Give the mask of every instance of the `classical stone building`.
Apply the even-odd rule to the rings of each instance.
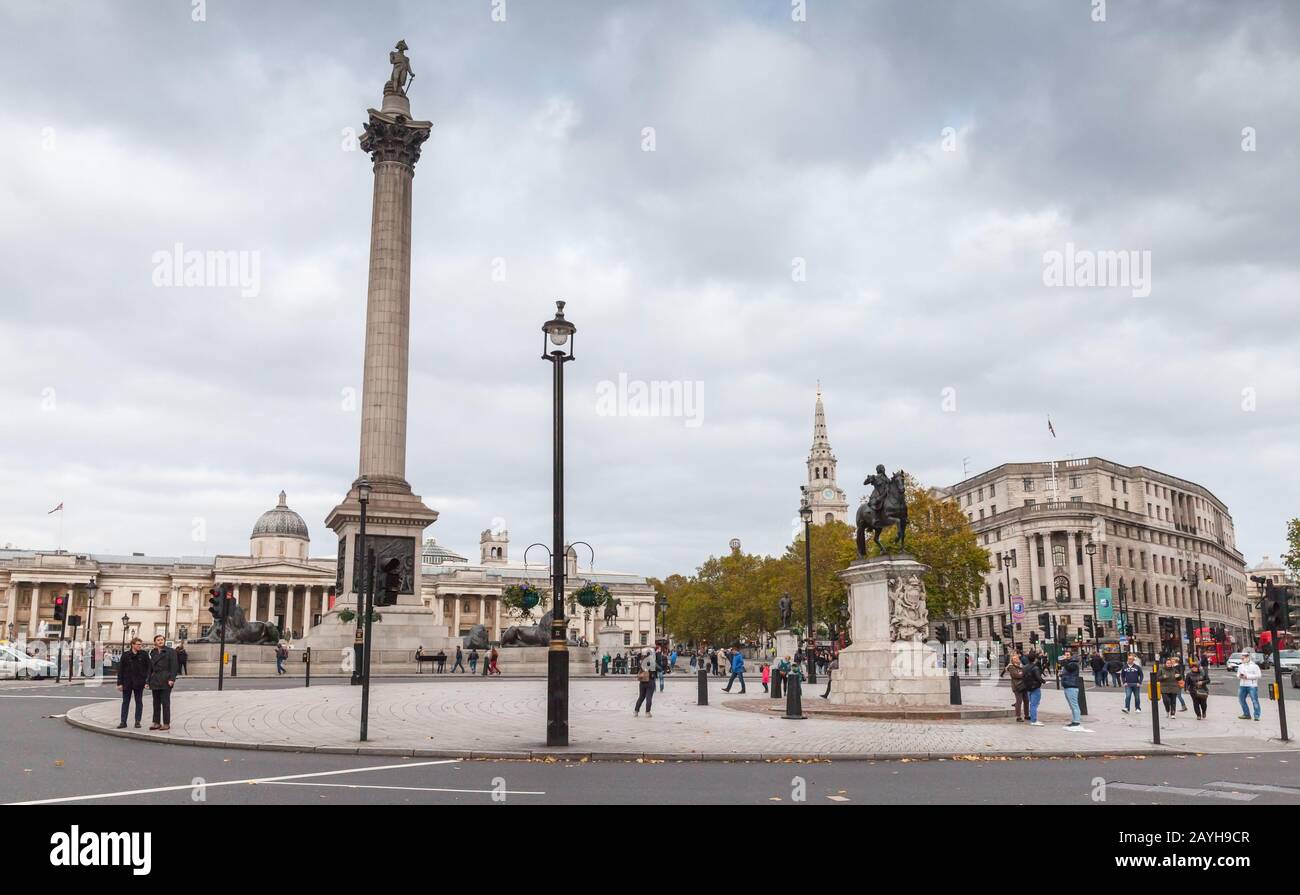
[[[0,611],[5,623],[1,639],[38,638],[53,632],[55,595],[71,599],[69,614],[83,618],[79,638],[89,629],[93,639],[120,647],[124,637],[140,636],[147,640],[160,632],[170,640],[198,639],[211,625],[207,596],[217,582],[232,584],[247,618],[275,622],[293,639],[299,639],[326,616],[334,603],[337,558],[310,558],[309,528],[280,492],[278,505],[262,514],[251,532],[249,555],[181,556],[86,554],[57,551],[0,549]],[[507,585],[527,580],[542,590],[550,586],[545,564],[524,565],[510,560],[508,531],[482,533],[478,564],[427,539],[423,548],[421,600],[452,633],[466,633],[474,623],[484,622],[493,641],[514,621],[501,611],[500,596]],[[619,624],[628,643],[654,642],[654,590],[641,575],[580,569],[571,550],[568,574],[573,589],[589,580],[605,584],[621,601]],[[579,608],[570,625],[570,631],[593,642],[601,620]],[[98,585],[93,608],[88,605],[92,578]]]
[[[1015,627],[1014,641],[1028,646],[1031,630],[1043,636],[1037,617],[1046,611],[1073,634],[1083,626],[1085,615],[1093,616],[1092,585],[1112,588],[1118,614],[1120,583],[1138,647],[1147,656],[1161,653],[1161,621],[1181,639],[1197,621],[1198,607],[1206,627],[1223,625],[1238,644],[1245,642],[1248,629],[1247,576],[1227,506],[1204,486],[1143,466],[1126,466],[1095,457],[1065,461],[1003,464],[940,491],[958,502],[992,561],[977,610],[948,624],[963,638],[985,640],[1012,621],[1014,599],[1023,597],[1024,617]],[[1101,641],[1117,641],[1113,622],[1103,630]],[[1086,549],[1090,538],[1098,548],[1091,561]]]
[[[815,406],[813,441],[807,460],[807,478],[806,489],[813,512],[813,524],[821,524],[835,520],[849,524],[847,499],[844,491],[838,486],[836,481],[837,461],[829,443],[822,395],[818,387]]]

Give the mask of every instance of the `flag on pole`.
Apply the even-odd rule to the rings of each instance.
[[[1053,438],[1056,438],[1057,436],[1049,416],[1047,422],[1049,431]]]
[[[64,508],[63,502],[60,502],[56,507],[48,512],[47,515],[53,514],[53,513],[62,511]]]

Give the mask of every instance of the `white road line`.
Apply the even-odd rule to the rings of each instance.
[[[459,763],[460,759],[447,759],[399,764],[327,771],[275,777],[257,777],[234,780],[211,782],[202,784],[203,788],[226,786],[259,784],[311,778],[407,768],[432,766]],[[31,805],[52,804],[109,798],[191,790],[198,788],[193,783],[189,784],[135,790],[93,794],[9,803],[15,805]]]
[[[61,696],[37,694],[29,695],[10,695],[0,693],[0,698],[33,699],[62,699],[88,701],[100,700],[109,701],[121,698],[119,697],[101,697],[79,696]]]
[[[510,791],[463,789],[375,785],[309,782],[270,781],[267,785],[286,786],[319,787],[326,787],[352,789],[369,789],[426,792],[480,794],[523,795],[546,795],[545,791]]]
[[[1214,798],[1241,801],[1254,801],[1259,796],[1245,793],[1222,792],[1204,789],[1179,787],[1160,785],[1151,785],[1114,782],[1106,783],[1107,789],[1120,789],[1171,795]]]
[[[1294,796],[1300,796],[1300,788],[1260,784],[1242,783],[1218,781],[1205,784],[1214,787],[1222,787],[1253,791],[1282,793]]]

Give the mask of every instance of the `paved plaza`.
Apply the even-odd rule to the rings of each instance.
[[[792,722],[756,709],[755,700],[772,703],[755,684],[746,696],[722,693],[720,680],[710,680],[710,706],[697,706],[695,680],[675,677],[655,699],[653,717],[634,717],[635,681],[606,679],[572,681],[569,748],[545,747],[545,683],[538,680],[466,680],[446,677],[424,682],[379,683],[371,689],[369,743],[358,743],[360,689],[334,683],[300,688],[187,691],[182,683],[175,694],[172,729],[166,733],[117,729],[118,703],[112,698],[68,710],[66,721],[89,731],[191,745],[276,750],[410,755],[419,757],[524,758],[558,755],[604,759],[728,760],[937,758],[970,755],[1044,756],[1115,755],[1296,750],[1296,744],[1279,742],[1276,715],[1268,702],[1263,722],[1239,721],[1235,697],[1212,696],[1209,721],[1196,721],[1190,710],[1162,724],[1162,746],[1152,745],[1150,714],[1122,714],[1122,695],[1114,691],[1088,692],[1090,710],[1082,730],[1068,730],[1064,694],[1045,687],[1038,728],[1008,720],[933,722],[816,718]],[[964,689],[965,704],[1002,707],[1011,703],[1007,688],[973,686]],[[809,686],[805,699],[818,702],[815,689]]]

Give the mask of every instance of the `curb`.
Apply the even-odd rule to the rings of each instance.
[[[511,751],[497,750],[455,750],[352,745],[342,746],[284,743],[254,743],[212,740],[150,734],[129,729],[106,728],[83,720],[79,717],[84,705],[65,713],[64,720],[74,727],[103,735],[163,744],[259,751],[444,759],[468,761],[638,762],[757,762],[780,763],[869,761],[906,761],[1036,759],[1083,759],[1107,757],[1172,756],[1192,756],[1200,754],[1195,750],[1152,745],[1145,749],[1105,750],[1090,753],[1073,750],[1050,750],[1027,752],[1001,750],[977,753],[905,752],[875,752],[871,753],[777,752],[772,753],[561,751],[544,749]]]

